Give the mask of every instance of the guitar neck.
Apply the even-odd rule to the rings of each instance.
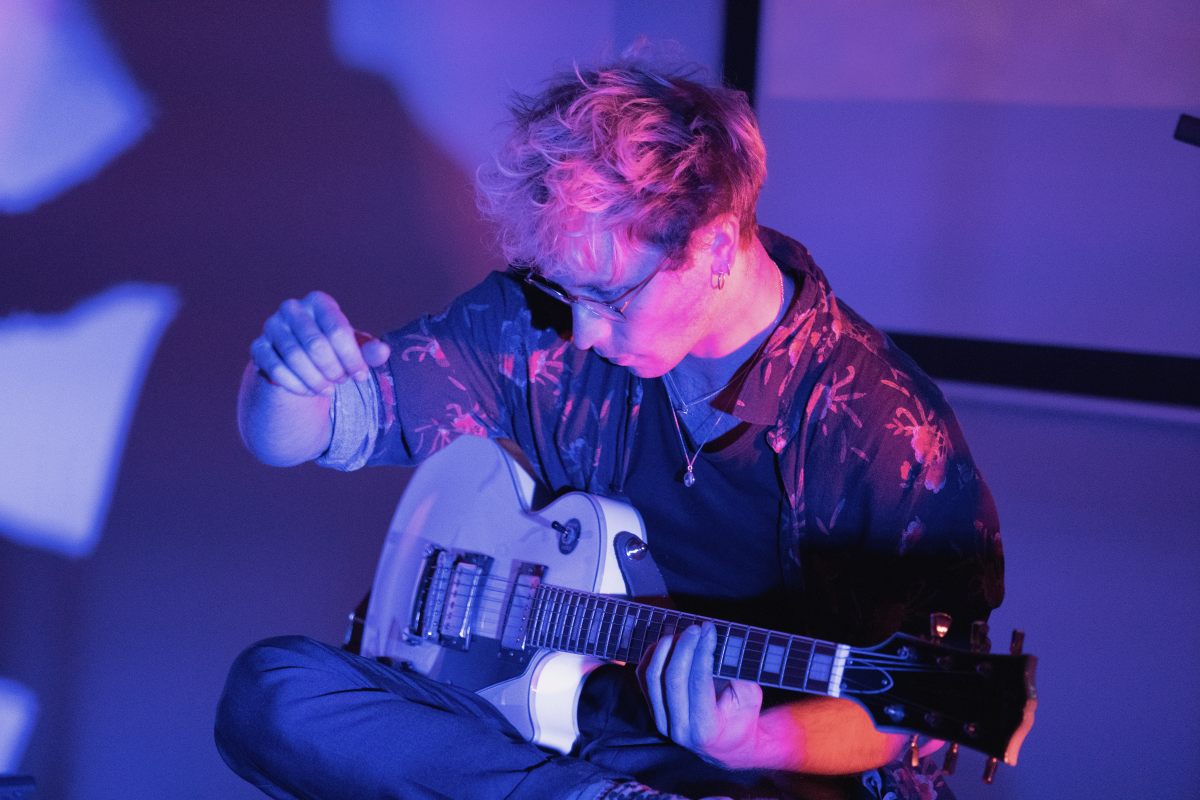
[[[837,697],[842,693],[842,677],[850,650],[849,646],[686,614],[609,596],[576,591],[543,584],[538,587],[530,612],[527,633],[528,644],[557,651],[596,656],[605,660],[636,664],[654,643],[687,627],[709,621],[717,628],[717,642],[713,667],[714,676],[751,681],[767,686]]]

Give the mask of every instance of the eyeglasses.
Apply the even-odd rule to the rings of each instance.
[[[524,281],[551,296],[570,305],[577,306],[597,316],[611,321],[624,322],[628,320],[625,310],[637,295],[663,267],[667,261],[665,257],[647,277],[611,301],[606,301],[575,295],[559,285],[526,268],[521,268]]]

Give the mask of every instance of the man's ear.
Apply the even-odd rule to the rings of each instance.
[[[709,223],[709,255],[711,259],[711,268],[714,275],[721,274],[729,274],[736,258],[739,242],[740,231],[736,217],[732,214],[724,214]]]

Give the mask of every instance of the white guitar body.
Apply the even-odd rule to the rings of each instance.
[[[487,585],[506,583],[526,565],[541,565],[545,570],[529,580],[599,594],[626,594],[612,539],[626,530],[646,540],[640,515],[629,505],[579,492],[566,494],[539,510],[532,510],[535,481],[496,442],[464,435],[415,471],[393,518],[381,554],[364,623],[361,653],[369,657],[384,656],[409,663],[426,675],[470,688],[494,704],[530,742],[568,753],[579,735],[575,711],[584,677],[604,661],[592,656],[536,650],[521,663],[502,657],[505,613],[512,603],[502,589],[484,589],[472,606],[453,614],[453,602],[443,603],[443,619],[416,622],[430,585],[425,575],[438,557],[444,566],[463,554],[490,556],[487,567],[464,564],[460,581],[470,581],[473,570],[493,579]],[[431,591],[455,591],[454,578],[449,585]]]

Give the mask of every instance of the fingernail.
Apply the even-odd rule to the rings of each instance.
[[[335,393],[335,388],[332,386],[327,386],[318,393],[321,395],[327,397],[332,397]]]
[[[355,381],[359,382],[363,382],[368,380],[369,374],[365,371],[359,371],[354,374]]]

